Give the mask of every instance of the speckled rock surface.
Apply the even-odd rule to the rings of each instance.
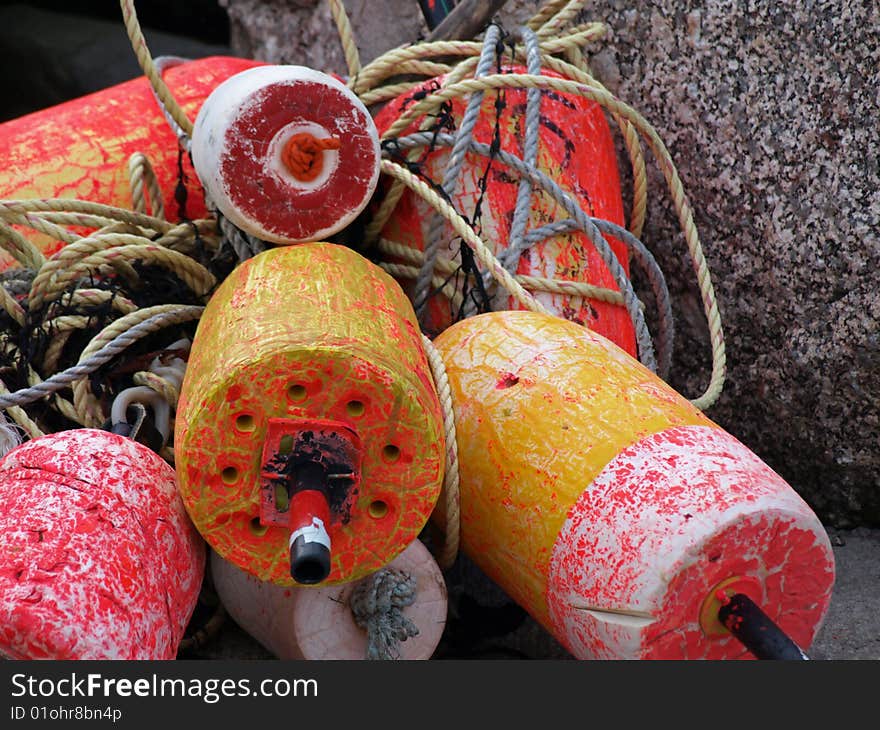
[[[877,272],[880,261],[880,136],[877,131],[880,72],[880,7],[873,0],[817,1],[656,0],[640,4],[613,0],[587,6],[582,19],[607,22],[608,38],[589,48],[592,70],[603,83],[653,123],[673,156],[692,204],[721,309],[728,350],[728,379],[721,399],[707,413],[776,469],[830,526],[880,526],[880,297]],[[326,3],[316,1],[221,0],[230,10],[235,51],[273,61],[283,60],[346,73]],[[701,304],[682,238],[659,172],[651,168],[648,222],[643,237],[667,274],[674,299],[678,340],[670,383],[687,396],[699,395],[709,379],[709,350]],[[351,0],[346,1],[364,61],[424,31],[416,3]],[[502,17],[508,27],[529,17],[542,2],[511,0]]]
[[[692,202],[723,315],[728,351],[729,377],[722,397],[708,414],[752,448],[793,485],[829,525],[880,525],[880,333],[880,273],[880,138],[877,131],[880,71],[880,7],[872,0],[841,2],[706,1],[666,0],[636,6],[617,0],[597,6],[591,17],[609,24],[611,39],[592,58],[593,73],[650,120],[669,147]],[[683,258],[684,244],[656,173],[645,239],[669,274],[678,310],[679,344],[672,383],[685,394],[696,394],[708,379],[708,350],[700,333],[705,331],[691,272]]]

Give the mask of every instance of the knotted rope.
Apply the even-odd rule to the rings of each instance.
[[[366,658],[372,660],[387,660],[398,659],[400,655],[399,643],[419,634],[419,628],[403,613],[403,609],[414,604],[416,597],[416,582],[413,576],[405,572],[391,568],[384,568],[357,582],[349,598],[349,606],[356,624],[367,632]]]

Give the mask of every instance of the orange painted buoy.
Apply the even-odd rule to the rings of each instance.
[[[211,574],[218,596],[232,619],[261,645],[280,659],[335,660],[361,660],[367,657],[369,634],[357,622],[350,603],[358,581],[317,588],[286,587],[262,581],[212,553]],[[398,610],[417,632],[398,643],[399,658],[403,660],[426,660],[431,658],[441,639],[447,618],[447,592],[442,572],[428,549],[417,539],[385,567],[401,572],[415,583],[413,602]]]
[[[719,659],[749,656],[718,618],[720,606],[734,594],[747,595],[803,649],[810,646],[829,607],[835,564],[826,532],[812,510],[788,484],[747,448],[616,345],[585,328],[559,318],[530,312],[510,311],[476,316],[451,326],[434,340],[445,362],[454,403],[461,482],[461,544],[468,556],[579,659]]]
[[[168,207],[167,214],[170,220],[178,220],[179,209],[174,203],[179,174],[178,142],[154,96],[148,80],[140,77],[82,97],[0,124],[0,157],[3,161],[3,173],[0,177],[0,199],[77,198],[97,203],[129,208],[132,203],[127,163],[133,153],[142,153],[149,158]],[[213,89],[231,75],[262,64],[254,60],[219,56],[201,59],[170,67],[163,77],[175,98],[192,119]],[[186,181],[187,196],[185,214],[192,219],[206,217],[203,192],[187,154],[179,158]],[[28,229],[21,229],[50,255],[62,245]],[[13,261],[6,253],[0,253],[0,260],[5,268]]]
[[[558,183],[588,215],[623,225],[623,206],[614,142],[601,107],[586,98],[546,91],[541,94],[539,143],[535,167]],[[480,199],[478,226],[483,238],[499,256],[509,245],[520,176],[504,164],[471,151],[466,154],[452,202],[457,211],[473,220]],[[523,252],[515,269],[518,274],[580,282],[617,290],[613,277],[593,245],[582,231],[553,235]],[[636,353],[635,330],[625,307],[572,294],[536,292],[537,299],[552,313],[583,324],[612,340],[632,355]],[[505,89],[503,110],[497,114],[495,93],[485,93],[472,139],[486,145],[493,144],[497,126],[499,148],[522,158],[527,91],[523,89]],[[410,191],[406,191],[381,233],[382,238],[423,252],[435,217],[434,208]],[[534,187],[527,231],[570,217],[549,193]],[[383,134],[414,101],[436,88],[443,78],[420,85],[388,104],[376,116],[376,125]],[[430,299],[424,324],[427,331],[440,332],[457,318],[450,301],[438,295]],[[424,175],[440,184],[451,155],[449,147],[438,147],[417,160]],[[447,222],[443,229],[438,260],[459,264],[460,241]],[[448,112],[450,128],[459,129],[467,101],[454,99]],[[606,240],[626,273],[629,269],[627,249],[622,243],[606,235]],[[504,293],[493,309],[518,309],[520,304]],[[524,73],[526,68],[514,65],[505,71]],[[419,120],[400,136],[416,131]],[[403,283],[413,295],[413,281]]]
[[[195,336],[177,410],[174,443],[181,493],[192,519],[211,547],[224,558],[260,579],[281,584],[332,584],[354,580],[387,565],[417,537],[438,499],[445,464],[442,415],[412,307],[394,279],[350,249],[322,242],[270,249],[238,266],[224,281],[209,301]]]

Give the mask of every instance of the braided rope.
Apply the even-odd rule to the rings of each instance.
[[[445,364],[440,354],[429,338],[422,336],[423,343],[434,380],[444,417],[446,460],[443,487],[441,497],[444,508],[443,514],[444,524],[444,539],[435,556],[439,565],[443,571],[452,566],[458,553],[460,540],[460,479],[454,405]]]
[[[174,309],[154,313],[133,326],[105,342],[99,343],[87,357],[83,356],[76,365],[56,374],[36,385],[4,395],[0,395],[0,409],[6,409],[12,406],[23,406],[52,394],[85,377],[114,358],[138,340],[167,326],[197,319],[201,314],[204,307],[171,305],[163,305]],[[97,338],[89,344],[95,343]]]
[[[187,136],[192,136],[193,124],[182,109],[161,77],[161,73],[154,63],[139,24],[134,6],[134,0],[120,0],[123,19],[129,39],[140,66],[150,83],[162,105],[168,112],[174,121]]]
[[[134,153],[129,160],[128,167],[133,209],[138,213],[147,213],[147,203],[144,192],[144,184],[146,186],[152,213],[156,217],[165,219],[165,209],[162,194],[153,168],[148,158],[141,153]]]
[[[330,11],[337,28],[338,35],[342,46],[345,59],[348,69],[350,79],[356,79],[361,68],[361,62],[348,15],[341,0],[329,0]]]

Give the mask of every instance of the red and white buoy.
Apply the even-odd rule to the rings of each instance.
[[[205,546],[188,517],[178,492],[173,468],[148,448],[124,437],[101,430],[75,429],[34,439],[13,450],[0,463],[0,655],[13,659],[89,660],[100,659],[173,660],[197,601],[205,568]]]
[[[365,659],[369,635],[357,624],[349,603],[359,581],[330,586],[311,588],[286,587],[258,579],[212,551],[211,574],[216,591],[224,607],[236,623],[265,648],[280,659]],[[399,643],[399,658],[405,660],[430,659],[441,639],[447,618],[447,596],[444,578],[432,555],[421,541],[415,540],[386,567],[413,577],[416,585],[414,602],[401,610],[403,616],[414,624],[419,633]]]
[[[378,181],[380,153],[378,134],[369,111],[347,87],[333,77],[306,67],[285,65],[255,67],[231,77],[217,87],[202,106],[194,126],[192,152],[194,167],[207,193],[222,213],[238,227],[264,240],[284,244],[324,239],[351,223],[368,203]]]

